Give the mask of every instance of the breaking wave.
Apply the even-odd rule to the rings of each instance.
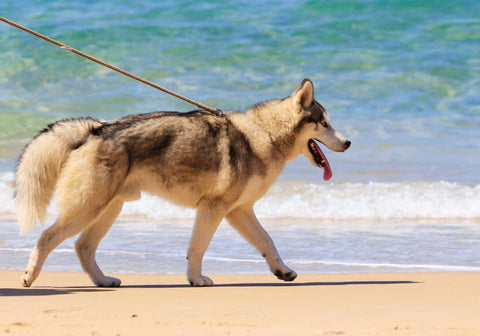
[[[480,219],[480,185],[471,185],[443,182],[411,182],[407,183],[387,182],[353,183],[309,183],[304,181],[280,180],[270,188],[269,192],[255,205],[257,216],[261,218],[271,218],[328,219],[347,220],[426,219]],[[167,219],[189,219],[194,217],[194,210],[177,206],[154,196],[144,194],[141,200],[125,204],[121,217],[135,217],[160,221]],[[13,173],[0,173],[0,215],[15,215],[15,205],[13,199]],[[56,210],[54,206],[49,208],[49,214],[54,215]]]
[[[430,182],[390,183],[374,182],[366,183],[318,184],[285,182],[273,186],[269,194],[257,204],[258,216],[274,218],[279,217],[321,218],[332,219],[373,219],[377,220],[390,219],[445,219],[454,218],[467,219],[480,218],[480,185],[467,185],[443,182]]]

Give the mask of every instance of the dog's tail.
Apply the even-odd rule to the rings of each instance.
[[[60,121],[50,125],[38,134],[25,148],[19,160],[16,171],[15,192],[18,222],[22,234],[28,233],[36,225],[37,219],[42,223],[46,214],[46,209],[54,192],[56,184],[64,164],[68,158],[70,153],[84,144],[92,130],[103,125],[100,121],[89,118],[84,119],[73,119]]]

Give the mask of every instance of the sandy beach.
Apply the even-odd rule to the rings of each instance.
[[[21,288],[18,281],[21,271],[1,271],[0,276],[0,333],[12,335],[425,335],[480,335],[480,273],[405,273],[300,275],[295,282],[286,284],[277,281],[269,275],[212,275],[217,286],[209,288],[192,288],[186,284],[185,275],[119,275],[123,280],[121,288],[98,288],[91,286],[88,277],[81,273],[43,272],[32,288]]]

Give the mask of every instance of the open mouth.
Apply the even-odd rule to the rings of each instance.
[[[332,171],[330,167],[329,163],[325,155],[316,142],[316,141],[320,141],[316,139],[310,139],[308,142],[308,148],[313,157],[315,162],[317,166],[324,169],[323,179],[326,181],[330,180],[332,176]]]

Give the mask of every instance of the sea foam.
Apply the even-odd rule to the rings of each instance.
[[[258,217],[271,219],[280,218],[352,220],[358,219],[367,220],[406,219],[480,219],[480,185],[471,185],[443,182],[411,182],[405,183],[395,182],[345,183],[311,183],[303,181],[281,180],[272,186],[265,196],[256,203],[255,208]],[[152,195],[144,194],[139,201],[125,203],[121,217],[132,217],[158,221],[174,219],[192,219],[195,215],[195,210],[180,207]],[[1,173],[0,178],[0,215],[12,215],[16,212],[13,198],[13,173]],[[54,205],[48,209],[48,214],[54,216],[57,211]]]

